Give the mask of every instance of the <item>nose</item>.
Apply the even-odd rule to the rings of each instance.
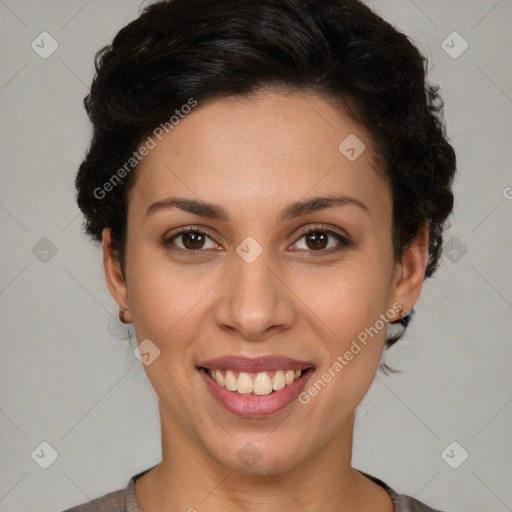
[[[280,330],[290,329],[296,318],[296,309],[293,302],[295,297],[286,281],[285,271],[271,258],[269,252],[264,250],[256,260],[249,263],[237,254],[233,256],[232,268],[222,281],[215,310],[215,322],[218,327],[231,333],[236,333],[240,339],[255,341],[261,341]]]

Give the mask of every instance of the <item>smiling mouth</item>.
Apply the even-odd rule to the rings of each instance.
[[[247,395],[269,395],[291,385],[296,381],[303,378],[308,374],[314,371],[313,367],[302,369],[286,369],[269,371],[253,372],[243,372],[231,370],[223,370],[200,367],[200,370],[204,372],[221,387],[226,389],[232,392]]]

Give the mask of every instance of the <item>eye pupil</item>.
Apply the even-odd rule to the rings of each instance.
[[[196,249],[200,249],[204,243],[204,234],[197,232],[191,232],[182,234],[183,240],[183,244],[186,248],[191,250]],[[191,242],[189,245],[186,240],[190,240]]]
[[[312,248],[317,249],[321,249],[325,248],[328,238],[324,233],[314,232],[310,232],[306,238],[308,240],[308,244],[311,240],[313,244]]]

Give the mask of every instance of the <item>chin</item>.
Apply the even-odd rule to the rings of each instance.
[[[215,443],[210,451],[211,457],[220,465],[233,472],[261,475],[275,475],[289,472],[302,463],[305,454],[304,445],[297,438],[295,442],[285,435],[275,435],[271,439],[266,431],[260,435],[243,436],[243,439],[232,439],[222,451],[219,450],[219,444]],[[284,442],[283,438],[286,438],[288,442]]]

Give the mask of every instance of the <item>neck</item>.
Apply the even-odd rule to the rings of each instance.
[[[386,493],[351,467],[353,416],[333,438],[312,455],[305,457],[301,463],[286,471],[278,471],[269,467],[259,468],[258,472],[234,470],[222,465],[210,456],[206,449],[202,449],[197,440],[184,433],[161,406],[160,411],[162,434],[162,462],[136,482],[136,495],[143,512],[155,512],[174,510],[208,512],[274,512],[282,509],[292,512],[358,511],[366,510],[361,498],[362,494],[374,503],[390,500]],[[389,508],[374,508],[374,510],[393,510]]]

